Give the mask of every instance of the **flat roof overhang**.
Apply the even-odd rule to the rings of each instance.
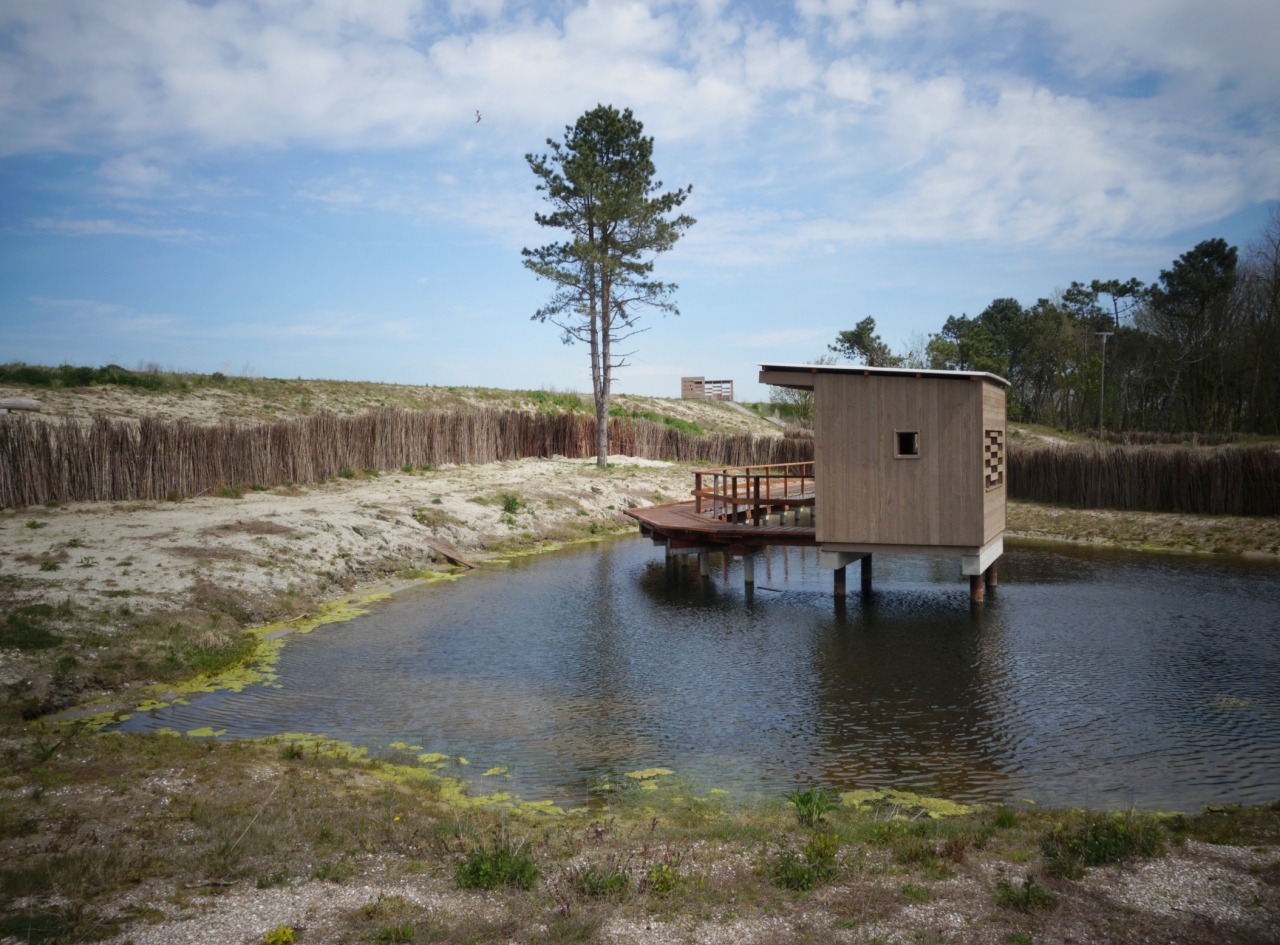
[[[977,380],[990,382],[1007,388],[1011,385],[1005,378],[986,372],[978,372],[926,369],[878,367],[859,365],[826,365],[783,363],[761,363],[759,381],[764,384],[802,390],[813,390],[817,374],[835,374],[857,376],[880,376],[910,378],[933,378],[953,380]]]

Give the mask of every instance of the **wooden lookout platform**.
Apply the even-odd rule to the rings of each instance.
[[[692,500],[644,508],[629,509],[624,513],[637,521],[641,533],[666,548],[668,560],[696,555],[702,575],[709,574],[708,554],[718,552],[744,558],[744,583],[754,585],[754,555],[771,545],[816,547],[814,472],[813,462],[696,470]],[[862,556],[863,588],[869,590],[871,555]],[[837,594],[845,594],[843,566],[836,568],[835,585]]]
[[[641,532],[676,552],[710,546],[739,555],[753,553],[768,545],[812,545],[816,542],[812,511],[814,505],[813,462],[696,470],[692,501],[625,510],[627,515],[638,521]]]

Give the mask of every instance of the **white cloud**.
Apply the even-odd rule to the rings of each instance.
[[[157,226],[112,219],[67,219],[37,218],[29,222],[35,230],[69,236],[127,236],[158,240],[166,242],[187,242],[205,239],[199,231],[185,228]]]
[[[141,154],[132,153],[117,156],[106,161],[99,167],[98,174],[105,182],[109,192],[122,196],[149,196],[169,186],[171,179],[170,173],[156,161]]]
[[[37,308],[57,313],[63,317],[71,319],[77,333],[86,329],[96,333],[111,334],[134,334],[141,333],[150,335],[171,334],[182,329],[182,320],[174,315],[138,312],[122,304],[93,299],[34,297],[30,300]]]
[[[124,310],[124,307],[118,304],[89,299],[71,299],[37,296],[30,299],[34,304],[43,309],[52,309],[66,311],[73,313],[96,317],[110,316]]]
[[[773,331],[735,337],[729,341],[728,347],[754,349],[775,349],[788,346],[806,344],[821,340],[825,340],[834,335],[834,330],[823,328],[797,328],[793,329]]]
[[[377,337],[384,339],[407,340],[417,337],[420,327],[408,321],[381,318],[365,314],[341,311],[323,311],[310,313],[300,319],[280,322],[231,322],[218,331],[218,335],[266,340],[297,341],[302,340],[329,340]]]

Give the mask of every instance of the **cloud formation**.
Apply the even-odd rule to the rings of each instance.
[[[794,230],[774,235],[802,251],[815,227],[844,240],[1015,239],[1077,241],[1174,230],[1280,194],[1280,162],[1274,161],[1280,64],[1268,41],[1280,33],[1280,5],[1231,0],[1212,8],[1185,0],[1044,4],[1030,0],[799,0],[791,10],[712,0],[696,3],[597,0],[560,4],[406,0],[221,0],[205,3],[164,0],[53,0],[5,6],[0,28],[11,40],[0,52],[0,148],[11,154],[55,152],[100,155],[100,184],[110,195],[143,198],[185,187],[175,176],[186,159],[303,149],[334,153],[424,148],[466,188],[465,170],[512,160],[598,101],[632,106],[685,174],[733,197],[734,211],[706,201],[702,216],[767,217],[798,209]],[[360,198],[357,191],[306,187],[298,193],[340,207]],[[488,179],[489,191],[514,195],[528,181]],[[97,222],[101,231],[147,235],[142,224]],[[798,179],[821,184],[822,198],[799,193]],[[158,227],[157,238],[191,238],[182,228]],[[63,231],[91,233],[95,221],[69,221]]]

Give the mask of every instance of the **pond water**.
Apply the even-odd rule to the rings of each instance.
[[[544,555],[396,595],[362,617],[289,640],[279,660],[279,686],[210,694],[127,720],[122,729],[225,729],[231,738],[308,731],[383,751],[397,741],[470,761],[460,772],[481,792],[507,790],[528,799],[580,804],[600,780],[659,765],[706,787],[772,795],[810,781],[841,789],[889,787],[968,801],[1032,800],[1043,805],[1192,810],[1211,802],[1259,803],[1280,797],[1280,569],[1273,565],[1014,545],[1001,560],[1000,585],[981,608],[972,608],[956,560],[882,556],[875,559],[875,588],[865,602],[857,591],[857,566],[850,567],[850,594],[841,606],[813,550],[775,549],[756,565],[756,590],[744,590],[740,562],[712,557],[712,575],[699,579],[695,568],[669,576],[661,549],[636,538]],[[508,769],[500,780],[483,772],[498,766]]]

